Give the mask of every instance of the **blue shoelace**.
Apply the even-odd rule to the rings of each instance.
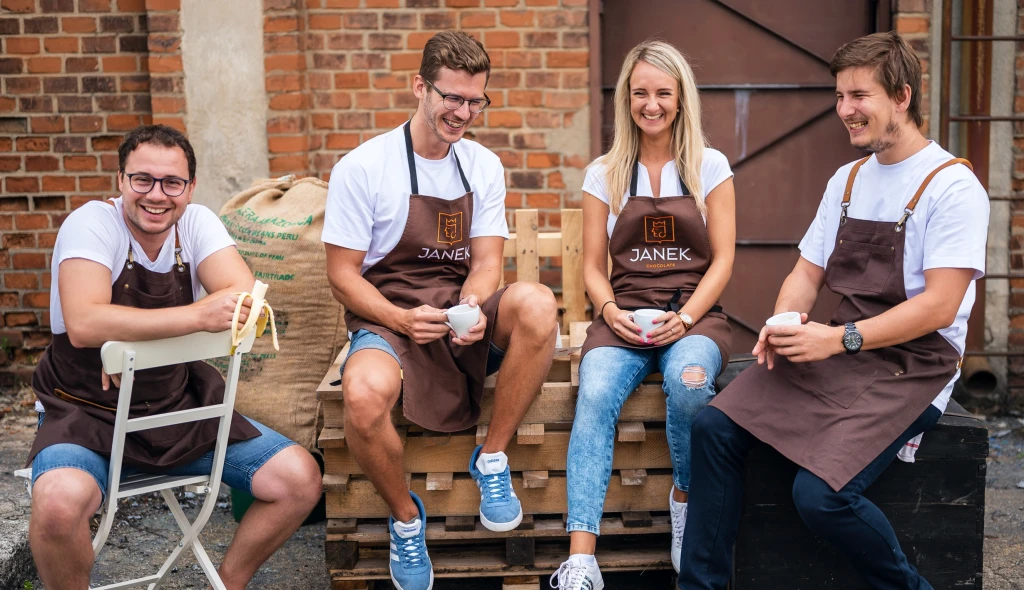
[[[417,568],[425,563],[423,556],[424,550],[419,541],[419,535],[406,539],[398,537],[399,543],[396,544],[401,551],[400,556],[403,566],[409,568]]]

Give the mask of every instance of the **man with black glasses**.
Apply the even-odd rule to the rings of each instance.
[[[343,366],[346,444],[391,511],[391,577],[402,590],[426,590],[432,586],[433,572],[425,545],[426,512],[422,503],[405,482],[402,441],[391,421],[391,411],[401,396],[404,414],[411,421],[433,431],[452,432],[471,428],[478,420],[485,376],[503,366],[495,387],[494,407],[486,439],[466,460],[481,492],[480,520],[491,531],[510,531],[518,526],[524,513],[512,487],[506,449],[550,368],[556,334],[557,306],[550,289],[534,283],[517,283],[499,290],[506,227],[504,171],[498,156],[463,135],[490,102],[484,91],[490,71],[489,57],[479,42],[461,31],[445,31],[428,40],[412,89],[420,102],[409,123],[364,143],[343,158],[332,170],[323,235],[329,278],[336,298],[345,305],[347,326],[352,333],[350,353]]]
[[[30,545],[41,578],[47,589],[87,589],[93,561],[89,521],[105,498],[119,378],[103,373],[99,347],[108,340],[142,341],[230,329],[239,292],[250,290],[255,280],[222,224],[208,208],[190,204],[195,186],[196,159],[190,143],[180,132],[165,126],[143,126],[128,133],[120,147],[118,180],[121,197],[88,203],[71,214],[61,226],[52,255],[51,314],[52,342],[42,356],[32,379],[39,402],[39,430],[29,458],[33,467]],[[222,481],[257,498],[245,515],[218,571],[228,589],[243,589],[261,565],[296,530],[319,499],[322,487],[318,465],[304,449],[276,432],[235,413]],[[125,442],[124,465],[126,472],[209,474],[217,432],[217,421],[204,421],[129,434]],[[222,400],[225,383],[216,369],[204,363],[172,366],[157,379],[142,370],[136,375],[131,417],[194,408]],[[250,310],[244,307],[239,322],[244,322]],[[201,287],[211,295],[199,300]]]

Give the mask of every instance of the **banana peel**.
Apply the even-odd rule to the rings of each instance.
[[[239,295],[233,315],[232,328],[232,343],[230,354],[234,354],[238,346],[252,331],[256,329],[256,338],[262,337],[269,322],[271,328],[272,342],[275,350],[280,350],[275,322],[272,308],[264,298],[268,285],[257,280],[251,292],[244,292],[237,294]],[[238,325],[241,311],[247,297],[252,300],[250,311],[245,323],[240,329]]]

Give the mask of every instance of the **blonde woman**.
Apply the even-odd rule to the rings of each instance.
[[[588,167],[583,188],[584,230],[584,279],[596,312],[583,347],[578,401],[567,459],[568,529],[571,538],[570,557],[552,577],[552,586],[571,590],[600,589],[605,587],[594,555],[606,493],[611,475],[615,429],[623,403],[648,373],[664,374],[668,439],[673,467],[674,485],[668,499],[673,525],[671,556],[677,572],[685,520],[690,471],[690,424],[715,394],[715,380],[729,358],[730,328],[717,303],[732,273],[735,238],[735,200],[731,169],[723,154],[706,146],[701,126],[700,105],[692,70],[677,48],[665,42],[648,41],[632,49],[625,59],[615,92],[615,137],[611,150]],[[645,311],[654,324],[643,330]]]

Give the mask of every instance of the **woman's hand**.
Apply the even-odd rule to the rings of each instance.
[[[647,343],[641,337],[641,328],[632,322],[632,312],[620,309],[613,303],[606,305],[603,313],[603,317],[605,321],[620,338],[633,344],[642,345]]]
[[[657,326],[653,331],[646,335],[648,343],[654,346],[659,346],[669,344],[683,337],[686,332],[686,328],[678,314],[672,311],[668,311],[654,320],[654,322]]]

